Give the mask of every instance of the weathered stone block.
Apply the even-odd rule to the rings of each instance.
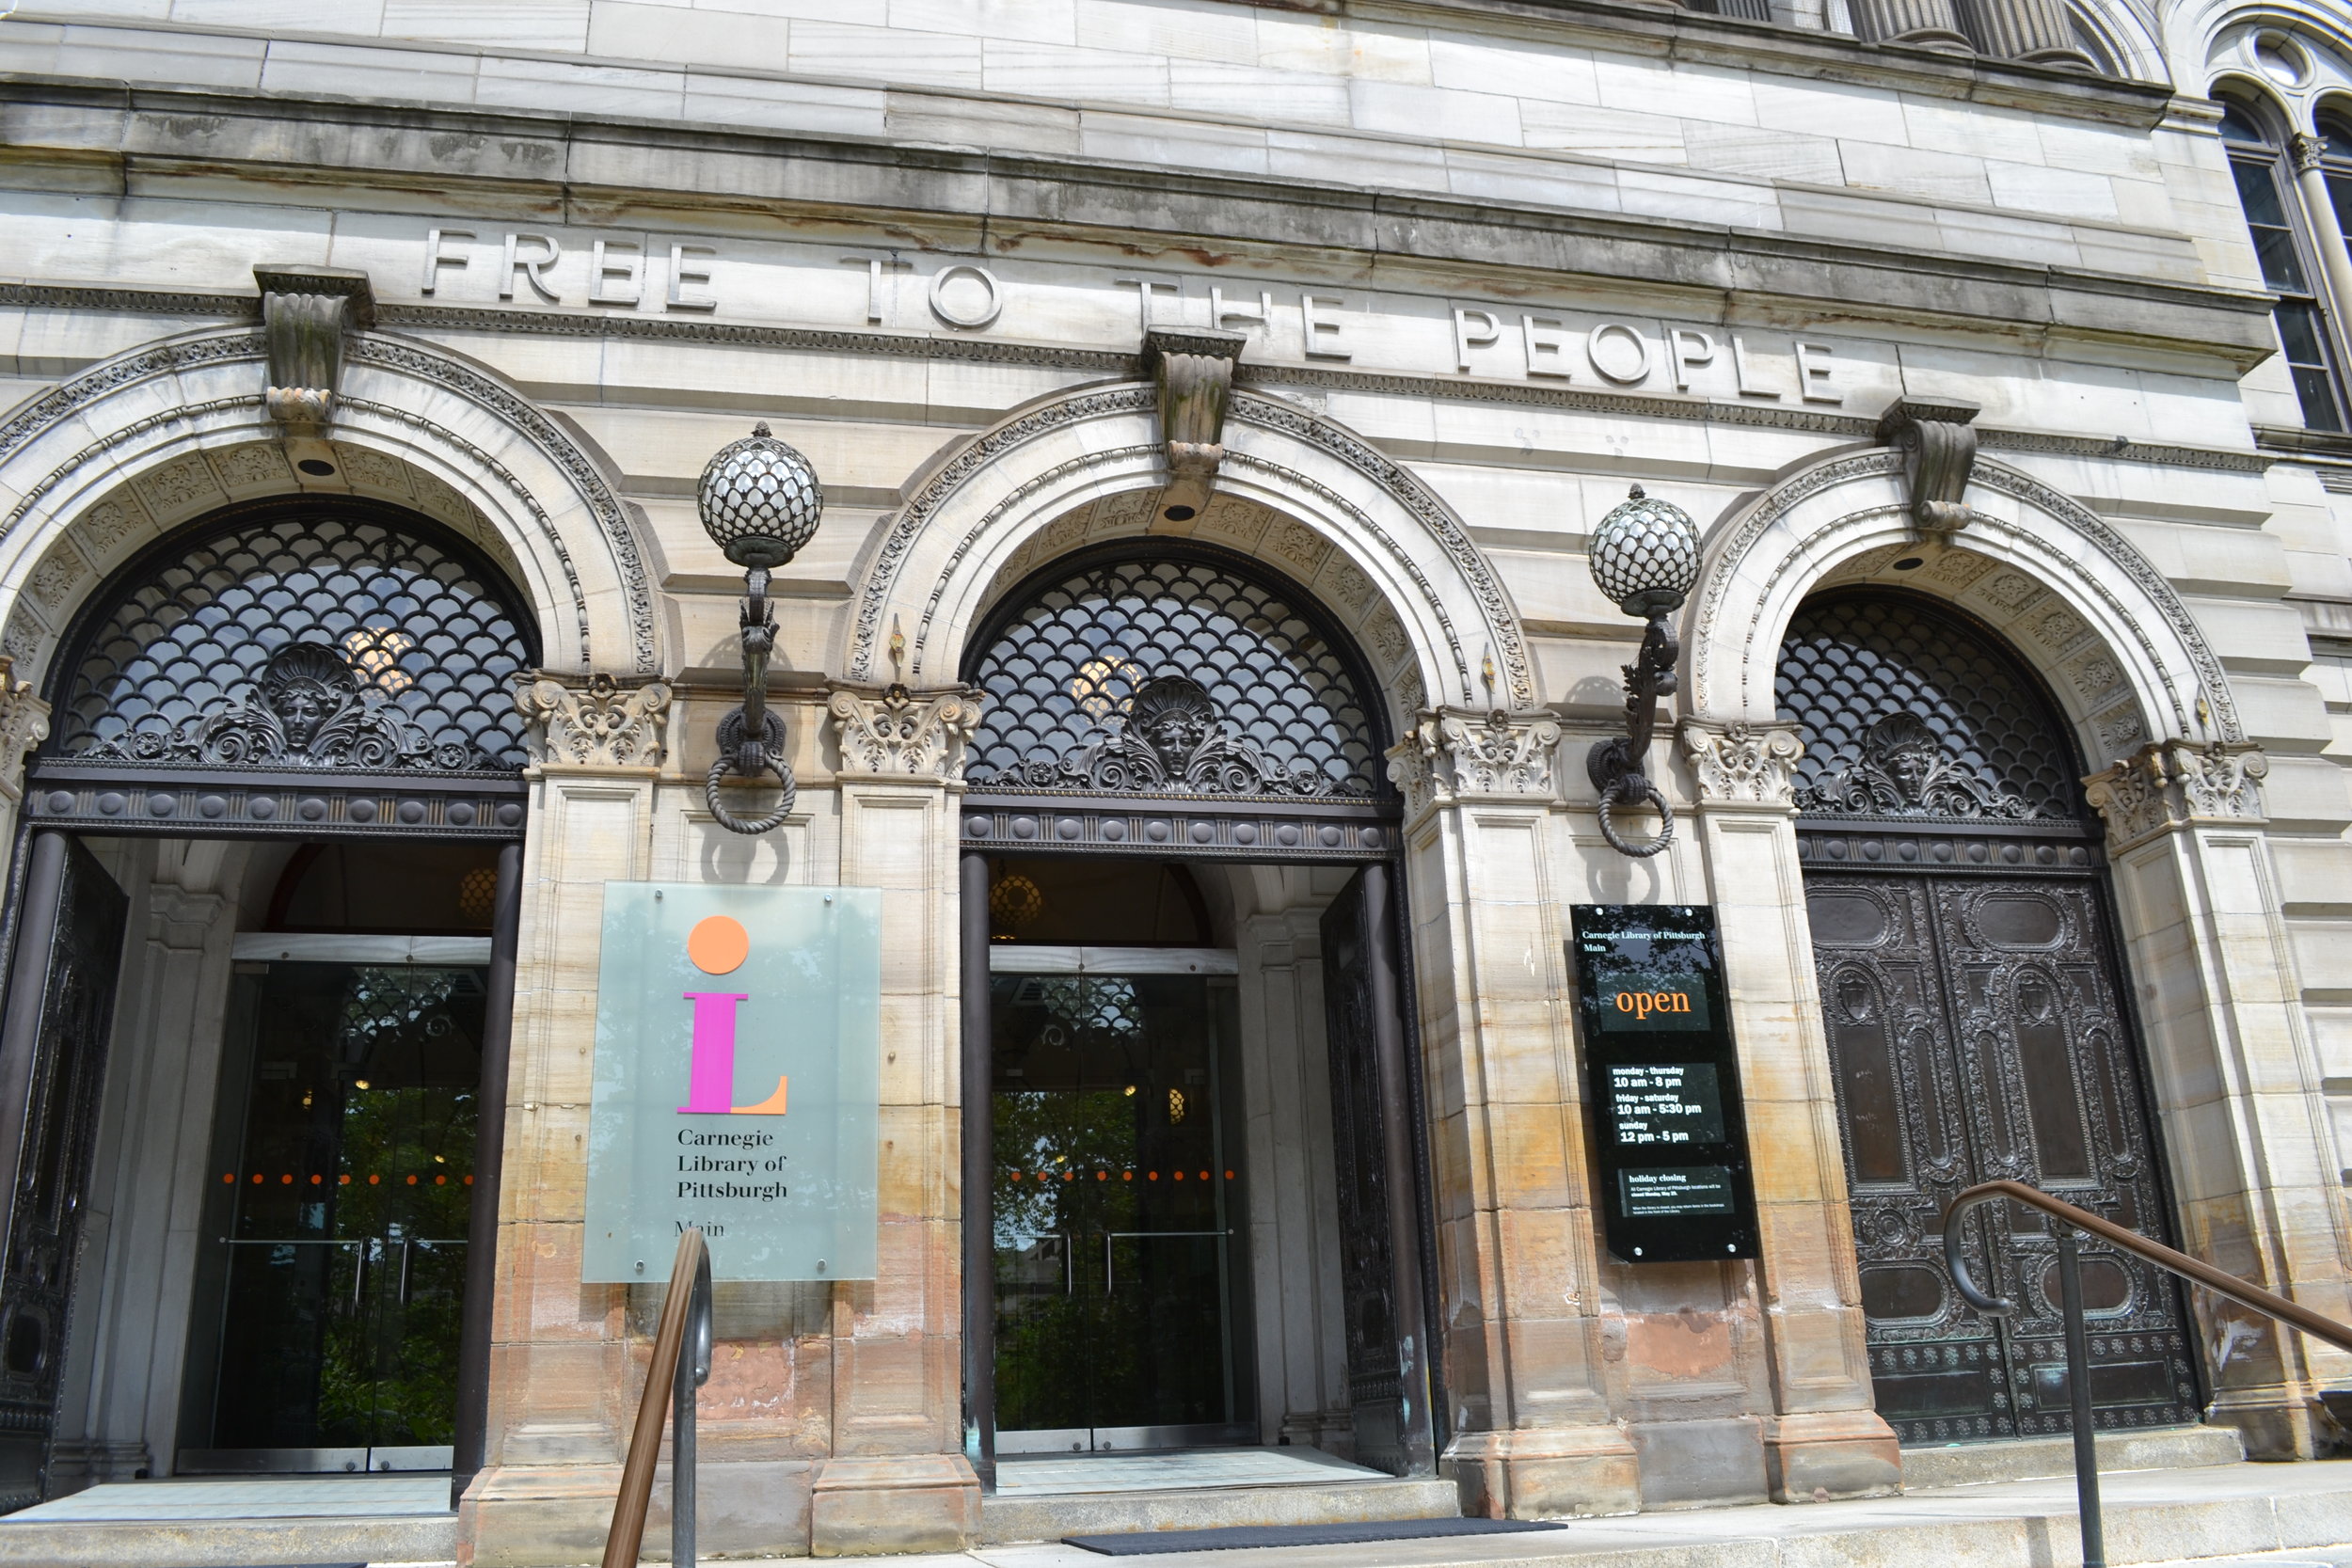
[[[1887,1423],[1873,1411],[1819,1413],[1771,1418],[1763,1423],[1763,1451],[1769,1495],[1774,1502],[1794,1503],[1891,1494],[1901,1490],[1902,1467],[1898,1439]]]
[[[867,1459],[833,1459],[818,1473],[812,1492],[810,1551],[819,1557],[961,1551],[977,1539],[980,1513],[979,1481],[961,1454],[932,1454]]]

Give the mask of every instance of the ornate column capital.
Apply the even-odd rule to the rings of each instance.
[[[1423,712],[1406,736],[1388,752],[1388,776],[1405,796],[1408,817],[1434,804],[1447,804],[1463,798],[1517,799],[1549,803],[1557,798],[1555,760],[1564,729],[1555,716],[1543,710],[1517,713],[1442,708]]]
[[[27,757],[49,735],[50,705],[37,695],[31,684],[15,680],[11,675],[13,657],[0,654],[0,796],[10,801],[22,800],[24,769]]]
[[[2122,850],[2167,830],[2193,823],[2220,821],[2259,822],[2265,816],[2258,784],[2267,774],[2267,757],[2251,743],[2203,743],[2175,738],[2145,745],[2130,756],[2085,781],[2088,799],[2106,819],[2111,849]]]
[[[538,766],[597,768],[659,767],[665,752],[663,732],[672,700],[671,689],[658,679],[631,689],[621,688],[609,673],[593,674],[584,687],[573,687],[550,676],[524,682],[516,690],[516,707],[534,727],[532,755]]]
[[[1677,728],[1677,736],[1697,782],[1701,806],[1753,806],[1784,809],[1794,808],[1794,768],[1804,749],[1794,725],[1783,722],[1756,724],[1742,721],[1714,722],[1686,717]]]
[[[961,783],[967,743],[979,723],[985,700],[981,693],[964,686],[918,692],[896,683],[881,689],[834,685],[828,703],[841,753],[840,771],[932,782]]]
[[[2304,133],[2297,132],[2288,136],[2286,148],[2293,168],[2298,174],[2322,169],[2325,153],[2324,144],[2318,138]]]

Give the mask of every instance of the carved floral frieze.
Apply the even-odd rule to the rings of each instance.
[[[961,780],[967,742],[980,721],[984,700],[980,693],[962,687],[920,692],[896,683],[879,692],[866,689],[835,686],[827,704],[840,747],[842,771],[947,782]]]
[[[1687,718],[1678,728],[1678,736],[1696,781],[1703,805],[1794,806],[1794,768],[1804,748],[1794,727],[1787,724],[1753,724],[1742,720],[1718,724]]]
[[[1555,760],[1563,731],[1558,720],[1547,712],[1476,711],[1446,708],[1422,713],[1403,741],[1389,750],[1388,776],[1405,797],[1408,816],[1432,804],[1445,804],[1463,798],[1514,798],[1549,802],[1557,796]]]
[[[609,673],[596,673],[581,688],[548,677],[523,683],[516,689],[516,707],[533,726],[534,761],[543,766],[591,768],[649,768],[659,766],[664,754],[663,731],[672,699],[671,689],[658,680],[632,688],[621,688]]]
[[[2258,784],[2268,772],[2267,757],[2255,746],[2242,742],[2199,742],[2177,738],[2150,744],[2086,781],[2086,797],[2106,820],[2110,844],[2119,849],[2166,829],[2197,821],[2260,821],[2265,812]]]

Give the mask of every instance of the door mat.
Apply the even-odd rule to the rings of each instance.
[[[1442,1537],[1515,1533],[1565,1528],[1565,1525],[1550,1522],[1461,1518],[1433,1518],[1260,1527],[1238,1527],[1064,1537],[1064,1544],[1101,1554],[1120,1556],[1351,1544]]]

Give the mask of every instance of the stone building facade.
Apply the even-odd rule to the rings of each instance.
[[[2352,622],[2352,33],[2338,7],[2093,0],[26,0],[0,24],[0,702],[14,952],[0,1060],[21,1171],[0,1335],[12,1499],[295,1450],[463,1471],[460,1551],[477,1563],[575,1561],[595,1548],[643,1379],[658,1290],[583,1283],[580,1255],[603,886],[615,880],[882,889],[881,1256],[874,1280],[723,1286],[701,1442],[707,1548],[840,1554],[969,1541],[1009,1433],[1005,1345],[971,1267],[1078,1266],[1007,1231],[1002,1137],[975,1163],[964,1135],[1020,979],[1108,942],[1215,977],[1219,1083],[1222,1413],[1166,1425],[1450,1476],[1469,1511],[1525,1518],[1894,1489],[1906,1444],[2056,1432],[2047,1339],[1971,1317],[1941,1274],[1939,1203],[1992,1175],[2042,1181],[2315,1309],[2348,1318],[2352,992],[2343,982]],[[1571,905],[1712,906],[1750,1130],[1756,1258],[1645,1264],[1609,1252],[1568,942]],[[351,1063],[445,1015],[500,1070],[469,1088],[421,1042],[380,1148],[433,1203],[366,1233],[223,1234],[223,1208],[352,1176],[243,1161],[265,1106],[310,1108],[297,980],[336,964],[371,976],[319,1023]],[[2222,1422],[2262,1454],[2319,1453],[2337,1356],[2116,1259],[2100,1278],[2118,1427]],[[260,1352],[236,1346],[242,1239],[290,1259],[278,1303],[441,1300],[458,1409],[374,1406],[372,1438],[269,1439],[284,1411],[224,1415]],[[757,420],[808,457],[826,492],[816,539],[775,576],[772,677],[799,796],[772,832],[727,832],[704,788],[740,685],[738,571],[697,524],[696,477]],[[1586,546],[1634,483],[1696,519],[1703,551],[1649,773],[1675,814],[1662,853],[1612,847],[1584,756],[1625,725],[1620,673],[1643,629],[1593,586]],[[1162,677],[1245,762],[1213,784],[1084,767]],[[1132,609],[1151,637],[1048,676],[1037,647],[1095,598]],[[1400,1053],[1393,1082],[1340,1036],[1357,984]],[[1982,1243],[2020,1290],[2042,1291],[2048,1239],[2019,1228]]]

